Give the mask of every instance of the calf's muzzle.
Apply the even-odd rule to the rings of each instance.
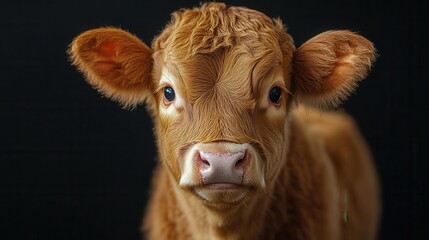
[[[244,149],[239,151],[217,152],[208,152],[200,150],[196,152],[195,159],[202,178],[202,182],[204,185],[211,184],[241,184],[243,180],[243,175],[249,165],[247,164],[248,158],[246,152],[248,152]]]
[[[179,159],[179,165],[181,173],[179,185],[186,188],[201,187],[220,189],[224,188],[245,187],[256,187],[265,188],[264,171],[265,165],[255,147],[247,143],[241,144],[229,142],[212,142],[208,143],[198,143],[188,146]]]

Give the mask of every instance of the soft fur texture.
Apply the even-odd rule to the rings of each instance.
[[[192,9],[183,9],[173,13],[171,21],[153,42],[151,49],[127,31],[112,27],[89,30],[76,37],[69,48],[72,63],[83,73],[90,84],[102,93],[129,108],[145,102],[154,122],[159,158],[159,164],[154,174],[152,194],[144,219],[143,231],[148,239],[376,239],[380,212],[379,185],[370,151],[353,120],[345,112],[320,110],[313,107],[336,107],[356,88],[357,82],[365,78],[376,56],[375,48],[369,40],[348,30],[330,31],[319,34],[296,49],[292,39],[279,19],[272,19],[257,11],[242,7],[234,7],[219,3],[206,3]],[[222,162],[218,163],[216,183],[211,183],[203,173],[206,168],[216,166],[204,158],[210,156],[218,162],[232,159],[238,154],[245,156],[235,160],[233,172],[218,172],[228,170]],[[273,89],[281,92],[278,101],[269,100]],[[175,93],[173,101],[164,96],[166,89]],[[221,179],[238,179],[233,181]]]

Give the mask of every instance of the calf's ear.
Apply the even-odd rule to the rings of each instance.
[[[135,36],[123,30],[117,28],[105,27],[86,31],[77,36],[69,46],[68,53],[73,64],[79,71],[83,73],[88,83],[104,95],[119,102],[125,107],[133,107],[142,102],[144,102],[151,90],[152,50]]]
[[[344,30],[338,31],[328,31],[317,35],[300,46],[294,53],[292,74],[296,89],[295,95],[297,100],[307,104],[325,107],[335,107],[349,96],[355,89],[358,82],[366,77],[371,67],[377,56],[376,50],[371,42],[359,35],[350,31]]]

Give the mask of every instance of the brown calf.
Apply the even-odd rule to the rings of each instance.
[[[148,239],[361,239],[367,240],[376,238],[380,211],[379,186],[370,151],[352,119],[344,113],[317,109],[337,106],[355,89],[357,82],[367,75],[376,56],[373,44],[358,34],[345,30],[323,32],[296,49],[292,39],[279,19],[274,20],[257,11],[242,7],[233,7],[220,3],[206,3],[194,9],[184,9],[173,13],[171,21],[160,35],[155,38],[151,48],[126,31],[115,28],[101,28],[87,31],[78,36],[70,46],[69,53],[74,64],[85,76],[89,83],[103,94],[130,108],[145,102],[153,119],[160,162],[153,179],[153,190],[144,220],[143,230]]]

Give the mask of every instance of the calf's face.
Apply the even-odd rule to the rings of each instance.
[[[260,12],[240,7],[229,7],[219,3],[210,3],[197,8],[174,12],[171,21],[155,40],[151,49],[130,33],[117,28],[100,28],[87,31],[79,35],[70,46],[69,53],[74,64],[85,76],[89,83],[105,95],[129,107],[145,101],[153,119],[160,161],[169,169],[171,177],[183,191],[190,193],[208,203],[234,204],[249,199],[256,193],[263,192],[272,185],[279,171],[286,160],[285,156],[288,149],[288,118],[292,103],[302,102],[327,106],[337,104],[355,88],[357,81],[365,77],[375,57],[375,51],[371,43],[361,36],[348,31],[329,31],[316,36],[295,50],[292,39],[286,32],[280,20],[272,20]]]
[[[249,53],[243,52],[240,46],[218,50],[211,54],[199,54],[179,61],[176,56],[168,56],[177,59],[174,65],[172,60],[166,59],[164,64],[154,63],[160,67],[159,76],[155,76],[156,93],[157,113],[155,119],[160,155],[173,174],[179,186],[191,191],[204,200],[229,203],[237,202],[253,191],[266,187],[266,181],[272,177],[279,165],[284,144],[284,133],[289,87],[289,75],[285,76],[281,63],[281,55],[273,52],[267,52],[264,60],[267,64],[258,65],[259,61],[254,61]]]

